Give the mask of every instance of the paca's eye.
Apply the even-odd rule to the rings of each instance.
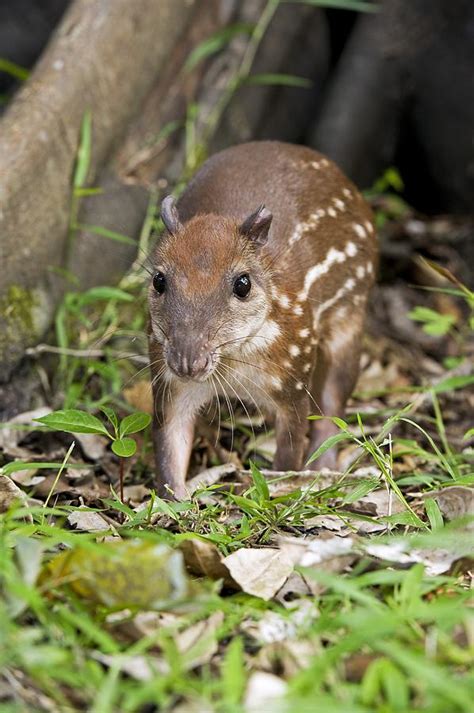
[[[166,280],[165,275],[161,272],[157,272],[153,277],[153,286],[156,292],[160,295],[164,293],[166,286]]]
[[[251,287],[251,282],[250,277],[246,272],[237,277],[234,282],[233,289],[234,294],[240,299],[243,299],[247,297],[250,291]]]

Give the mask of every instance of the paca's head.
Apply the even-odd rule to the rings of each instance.
[[[217,367],[221,355],[237,356],[247,340],[257,333],[263,325],[270,310],[269,273],[261,248],[267,241],[272,215],[262,206],[240,223],[234,219],[213,214],[199,215],[182,225],[172,197],[168,196],[162,203],[161,214],[166,230],[154,254],[154,269],[149,292],[149,304],[153,336],[163,347],[163,355],[170,375],[204,381]]]

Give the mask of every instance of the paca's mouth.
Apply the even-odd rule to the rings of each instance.
[[[191,376],[186,374],[178,373],[170,367],[168,366],[169,371],[172,375],[173,378],[185,383],[203,383],[207,381],[212,375],[215,369],[212,369],[208,372]]]

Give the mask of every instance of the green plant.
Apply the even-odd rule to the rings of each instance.
[[[465,306],[464,314],[454,313],[443,313],[425,306],[417,306],[408,313],[409,318],[422,324],[423,331],[432,336],[439,337],[448,335],[454,339],[459,349],[459,354],[454,357],[446,357],[445,366],[449,368],[455,368],[464,360],[468,345],[474,332],[474,292],[466,286],[449,270],[425,258],[420,258],[423,264],[445,280],[453,284],[455,288],[439,287],[427,287],[421,288],[427,291],[449,295],[463,301]]]
[[[86,412],[74,409],[60,410],[34,420],[47,426],[53,430],[62,431],[70,433],[81,433],[102,435],[110,438],[112,451],[120,458],[120,498],[123,503],[124,458],[132,457],[136,451],[136,441],[128,436],[146,429],[150,423],[151,418],[148,414],[137,412],[128,415],[120,421],[112,408],[102,406],[102,411],[112,427],[112,433],[100,419]]]
[[[422,306],[417,306],[408,313],[408,317],[413,320],[422,323],[424,332],[432,336],[443,336],[449,333],[457,322],[456,316],[452,314],[443,314],[430,308]]]

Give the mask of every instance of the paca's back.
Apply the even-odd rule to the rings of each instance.
[[[311,148],[275,141],[255,141],[231,147],[216,154],[209,158],[191,181],[178,202],[178,208],[181,219],[185,221],[199,213],[214,213],[231,216],[242,221],[260,202],[274,215],[270,232],[269,248],[277,241],[287,238],[297,242],[300,231],[309,230],[308,223],[317,223],[326,218],[324,229],[332,234],[330,218],[338,218],[337,225],[339,231],[345,218],[350,228],[353,221],[360,221],[364,231],[372,233],[371,222],[371,212],[355,187],[333,162]]]

